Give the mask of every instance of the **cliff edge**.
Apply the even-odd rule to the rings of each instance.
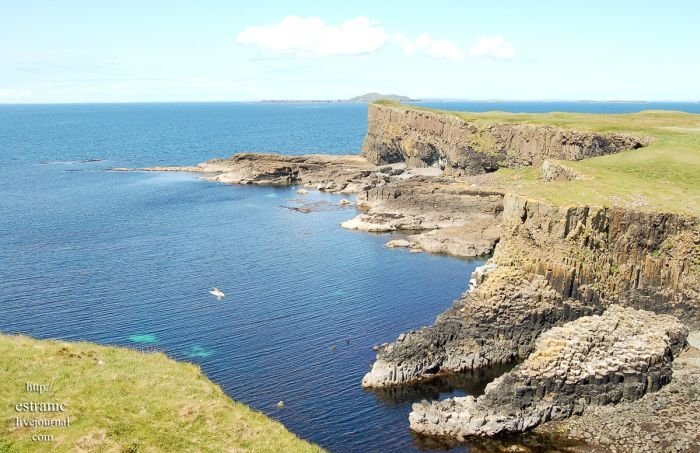
[[[467,121],[457,116],[413,107],[409,108],[396,103],[374,103],[369,105],[368,116],[368,130],[361,152],[372,164],[381,165],[402,162],[414,167],[438,167],[447,175],[471,175],[494,171],[503,167],[522,167],[540,163],[547,159],[575,160],[615,153],[624,150],[638,149],[650,143],[648,138],[618,133],[602,133],[569,130],[550,125],[517,124],[502,122]]]

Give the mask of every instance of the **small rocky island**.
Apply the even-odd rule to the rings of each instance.
[[[346,102],[363,103],[370,103],[382,100],[385,100],[399,102],[416,102],[417,100],[411,98],[406,96],[394,94],[383,94],[376,92],[373,92],[351,98]]]
[[[443,112],[382,101],[370,104],[368,131],[361,156],[240,154],[190,167],[154,167],[147,171],[191,171],[222,183],[300,185],[307,188],[356,195],[357,216],[343,223],[344,228],[378,232],[405,231],[411,234],[386,246],[465,257],[491,256],[464,286],[468,291],[429,326],[403,334],[381,349],[361,385],[368,388],[403,386],[447,375],[515,363],[514,368],[488,385],[483,395],[414,404],[409,420],[415,433],[455,440],[531,430],[581,440],[589,451],[697,451],[700,441],[695,415],[700,408],[700,283],[700,189],[697,177],[700,148],[700,116],[675,112],[646,112],[624,115],[465,113]]]

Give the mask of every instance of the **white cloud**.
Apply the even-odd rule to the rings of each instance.
[[[464,54],[460,48],[455,44],[445,39],[441,39],[436,41],[431,45],[430,49],[430,53],[433,57],[437,58],[441,58],[448,59],[454,61],[462,61],[464,58]]]
[[[464,53],[458,45],[445,39],[434,40],[428,33],[422,33],[414,40],[409,39],[401,34],[394,35],[391,40],[398,43],[402,48],[405,54],[409,56],[413,56],[420,52],[424,52],[437,59],[446,59],[454,61],[462,61],[465,57]]]
[[[469,53],[470,56],[486,56],[498,59],[509,59],[514,58],[516,54],[516,50],[514,46],[499,35],[490,37],[484,36],[479,37],[476,44],[470,48]]]
[[[328,25],[319,17],[302,18],[295,16],[286,17],[279,23],[257,27],[253,26],[247,28],[238,34],[236,41],[243,44],[251,44],[276,53],[303,56],[316,56],[359,55],[368,54],[376,51],[386,43],[388,38],[383,28],[366,17],[359,17],[349,20],[338,26]]]
[[[482,36],[467,53],[457,44],[446,39],[434,39],[427,33],[421,33],[413,40],[400,33],[389,34],[380,24],[362,16],[347,21],[338,26],[328,24],[318,17],[303,18],[295,16],[287,16],[278,23],[268,25],[248,27],[237,35],[236,42],[242,44],[253,45],[274,53],[306,57],[349,56],[369,54],[375,52],[389,43],[398,44],[407,56],[423,54],[438,59],[445,59],[458,62],[468,57],[486,56],[501,59],[513,58],[516,52],[514,46],[499,35],[491,37]]]

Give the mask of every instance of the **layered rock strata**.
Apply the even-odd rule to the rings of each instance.
[[[548,331],[537,340],[535,351],[522,364],[487,385],[485,393],[477,399],[472,396],[450,399],[438,402],[415,404],[409,418],[411,429],[424,434],[455,437],[493,435],[505,432],[522,432],[547,421],[558,420],[581,414],[589,407],[639,400],[645,393],[657,391],[671,380],[673,359],[686,347],[687,330],[676,318],[613,305],[600,316],[587,316]]]
[[[402,247],[408,248],[413,252],[425,252],[435,254],[443,254],[466,258],[485,256],[491,254],[500,237],[500,228],[497,223],[487,219],[483,222],[476,221],[460,226],[432,230],[423,233],[411,235],[406,239],[392,240],[385,245],[390,248]]]
[[[231,184],[297,185],[329,192],[357,194],[357,207],[366,212],[342,224],[344,228],[378,232],[399,231],[422,232],[410,238],[414,249],[465,257],[473,257],[491,254],[500,234],[500,215],[503,208],[501,192],[481,190],[450,178],[428,175],[420,169],[406,168],[403,163],[380,167],[371,164],[361,156],[346,156],[314,155],[288,156],[272,154],[236,154],[227,159],[214,159],[195,166],[167,167],[148,167],[142,171],[184,171],[202,174],[206,180]]]
[[[401,162],[413,167],[438,167],[448,175],[470,175],[493,171],[501,167],[516,167],[534,165],[546,159],[577,160],[643,147],[649,143],[649,139],[625,134],[602,134],[591,132],[568,130],[552,126],[503,123],[488,124],[481,121],[466,121],[456,115],[394,105],[369,104],[368,131],[361,153],[372,163],[379,165]]]

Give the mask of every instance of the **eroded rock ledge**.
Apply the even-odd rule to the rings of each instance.
[[[588,406],[583,415],[541,425],[533,430],[538,434],[562,436],[575,441],[584,440],[588,446],[585,451],[652,452],[667,452],[672,453],[697,451],[700,444],[700,431],[697,424],[697,415],[700,410],[700,332],[691,332],[688,337],[689,349],[673,359],[673,380],[657,392],[649,393],[639,400],[603,406]]]
[[[330,192],[355,193],[386,183],[393,176],[402,173],[404,169],[395,169],[390,166],[379,167],[371,164],[363,157],[355,155],[305,155],[297,156],[255,153],[240,153],[224,159],[213,159],[195,166],[147,167],[140,171],[185,171],[203,174],[205,178],[211,181],[233,184],[282,185],[303,185]]]
[[[437,167],[444,170],[446,175],[470,175],[493,171],[502,167],[520,167],[541,163],[544,159],[577,160],[643,147],[649,143],[649,138],[623,134],[602,134],[590,132],[568,130],[552,126],[502,123],[496,124],[486,124],[474,121],[470,122],[453,115],[395,105],[369,104],[368,131],[363,147],[363,154],[372,163],[379,165],[401,162],[413,167]]]
[[[583,413],[587,407],[635,401],[648,392],[656,391],[671,380],[673,358],[687,347],[686,338],[689,331],[674,317],[613,305],[600,316],[587,316],[548,331],[537,340],[535,351],[521,364],[488,385],[484,394],[477,399],[471,396],[450,399],[439,402],[415,404],[409,418],[412,430],[425,434],[454,437],[493,435],[504,432],[522,432],[549,420],[558,420]]]
[[[367,211],[342,224],[343,228],[377,232],[384,232],[406,230],[416,232],[405,242],[395,242],[388,245],[408,246],[415,251],[446,254],[463,257],[477,257],[491,254],[501,235],[500,227],[503,195],[494,191],[480,190],[449,178],[419,176],[408,179],[402,179],[358,193],[358,208]]]

